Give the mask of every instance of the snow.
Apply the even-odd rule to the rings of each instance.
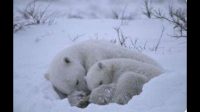
[[[50,62],[55,55],[60,51],[76,43],[91,39],[102,39],[110,41],[111,40],[117,39],[117,34],[113,27],[119,27],[121,23],[121,20],[114,20],[110,17],[106,18],[106,14],[110,16],[107,12],[109,12],[108,8],[112,1],[106,1],[100,0],[97,8],[99,8],[96,14],[100,18],[93,19],[89,16],[88,7],[94,6],[96,5],[94,1],[88,1],[82,0],[78,6],[79,2],[68,0],[53,0],[51,7],[52,10],[68,10],[70,9],[76,13],[81,10],[88,13],[80,13],[85,16],[84,19],[69,19],[64,16],[56,18],[56,23],[51,25],[45,25],[47,24],[29,26],[22,30],[14,33],[14,101],[14,111],[19,112],[76,112],[80,111],[85,112],[101,112],[106,110],[106,112],[180,112],[184,112],[187,107],[187,55],[187,38],[182,38],[178,39],[168,36],[168,34],[174,34],[173,25],[167,22],[153,19],[148,19],[140,15],[138,10],[138,17],[137,17],[127,25],[121,26],[124,35],[132,38],[133,40],[138,39],[137,46],[144,46],[145,42],[147,42],[146,50],[142,50],[142,53],[146,54],[158,61],[167,72],[149,81],[143,88],[143,92],[139,96],[134,96],[128,104],[124,106],[112,103],[105,106],[90,104],[87,108],[83,109],[75,107],[71,107],[67,98],[61,100],[53,88],[50,82],[45,79],[44,75],[48,68]],[[156,52],[151,50],[156,45],[162,30],[162,26],[166,27],[159,48]],[[128,2],[123,2],[119,1],[111,4],[112,7],[118,8],[120,11],[131,0],[125,0]],[[25,7],[26,2],[23,0],[14,0],[14,6],[21,8]],[[72,41],[78,34],[80,36],[76,41]],[[126,46],[133,47],[129,41]],[[163,3],[162,7],[166,7],[167,3]],[[66,9],[64,3],[69,3]],[[137,5],[142,2],[136,0]],[[43,1],[40,4],[49,4]],[[105,6],[105,8],[101,7]]]

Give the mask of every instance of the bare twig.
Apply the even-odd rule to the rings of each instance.
[[[145,42],[143,46],[141,45],[136,44],[138,43],[138,38],[134,39],[134,40],[133,42],[132,38],[129,38],[131,43],[133,47],[133,49],[137,50],[139,52],[143,52],[141,51],[146,50],[146,48],[148,41]],[[130,48],[132,48],[131,46]]]
[[[120,28],[121,27],[117,27],[113,29],[117,32],[118,41],[121,46],[126,47],[126,41],[128,38],[128,37],[124,35]]]
[[[172,7],[174,6],[170,4],[169,7],[169,17],[164,15],[162,10],[161,9],[155,10],[154,9],[154,13],[151,13],[158,19],[162,19],[167,21],[173,24],[174,26],[174,30],[177,31],[177,34],[171,37],[181,38],[179,37],[187,37],[186,32],[187,34],[187,23],[186,10],[184,10],[180,8],[176,10]]]
[[[70,40],[74,42],[82,36],[86,35],[84,34],[80,34],[82,35],[77,34],[75,37],[71,38],[70,34],[68,34],[69,41]]]
[[[119,19],[120,15],[119,17],[119,13],[113,10],[112,11],[113,17],[111,18],[115,19]]]
[[[131,17],[130,19],[131,15],[130,16],[127,20],[124,15],[125,15],[125,11],[128,5],[128,3],[124,8],[122,12],[121,23],[121,25],[128,25],[128,22],[129,24]]]
[[[153,17],[152,16],[153,7],[152,6],[152,1],[150,0],[145,0],[144,5],[140,7],[142,9],[142,13],[148,17],[149,18]]]
[[[161,39],[163,36],[165,29],[164,25],[162,28],[162,32],[160,37],[158,41],[156,47],[155,45],[155,50],[156,52],[160,44],[161,40]]]
[[[131,37],[130,39],[131,43],[135,50],[137,46],[137,44],[138,38],[135,39],[133,43],[133,41]]]
[[[110,42],[115,43],[118,41],[115,39],[112,40],[110,40]]]

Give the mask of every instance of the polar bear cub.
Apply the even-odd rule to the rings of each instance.
[[[89,98],[89,102],[92,103],[101,105],[105,105],[109,103],[127,104],[132,97],[132,96],[140,94],[142,92],[142,88],[145,83],[147,82],[147,78],[141,75],[137,74],[133,72],[125,72],[119,79],[118,83],[116,84],[102,85],[98,87],[93,90],[92,91]],[[124,83],[125,82],[127,83]]]
[[[163,73],[163,69],[159,67],[149,64],[129,59],[109,59],[111,60],[106,60],[100,61],[93,65],[89,70],[85,78],[89,89],[92,91],[102,85],[116,84],[116,88],[115,97],[113,98],[114,102],[121,104],[126,104],[132,97],[132,96],[136,95],[140,93],[142,89],[142,86],[151,79]],[[92,97],[90,99],[92,102]],[[91,95],[92,96],[93,92]]]

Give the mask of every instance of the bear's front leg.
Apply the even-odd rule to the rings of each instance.
[[[119,104],[123,104],[121,105],[127,104],[130,99],[135,95],[139,95],[142,91],[142,89],[143,85],[147,82],[147,78],[146,77],[139,74],[137,74],[133,72],[127,72],[123,73],[120,77],[117,82],[116,92],[113,99],[114,101],[115,102]]]
[[[112,84],[108,85],[102,85],[95,89],[91,92],[89,100],[91,104],[92,103],[100,105],[105,105],[112,102],[113,101],[113,97],[115,92],[116,86],[115,84]]]
[[[68,95],[68,99],[71,106],[76,106],[77,107],[84,108],[88,106],[89,105],[89,101],[88,97],[86,93],[82,91],[74,91],[72,94]]]

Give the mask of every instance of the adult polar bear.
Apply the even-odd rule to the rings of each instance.
[[[135,51],[121,47],[112,43],[107,41],[93,40],[88,40],[83,42],[82,42],[69,47],[65,49],[56,55],[52,61],[48,70],[45,76],[54,86],[57,90],[65,94],[70,94],[74,91],[80,91],[89,92],[86,82],[84,79],[84,77],[91,66],[97,62],[101,60],[119,58],[127,58],[150,64],[154,66],[160,67],[160,66],[156,61],[149,57],[145,55]]]

